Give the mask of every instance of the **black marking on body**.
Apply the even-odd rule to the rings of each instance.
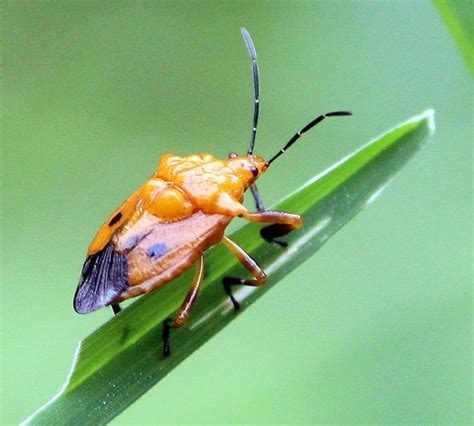
[[[109,222],[109,224],[108,224],[110,227],[116,224],[122,217],[122,213],[120,212],[118,212]]]
[[[82,270],[81,278],[74,297],[74,307],[75,311],[82,314],[91,312],[110,303],[129,288],[128,283],[128,267],[126,255],[115,252],[109,244],[99,252],[87,257]]]
[[[168,250],[167,245],[162,243],[158,243],[151,246],[147,249],[147,254],[150,258],[155,259],[159,258],[166,254]]]

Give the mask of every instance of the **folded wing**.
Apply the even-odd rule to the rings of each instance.
[[[84,264],[79,284],[74,297],[74,309],[79,313],[83,314],[91,312],[110,303],[119,295],[128,289],[128,268],[126,255],[115,252],[109,243],[100,251],[92,255],[88,256]]]

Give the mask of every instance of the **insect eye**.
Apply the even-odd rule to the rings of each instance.
[[[252,166],[251,165],[250,170],[254,177],[257,177],[259,172],[257,168],[258,167]]]
[[[231,159],[237,158],[238,156],[238,154],[234,152],[232,152],[228,154],[228,158]]]

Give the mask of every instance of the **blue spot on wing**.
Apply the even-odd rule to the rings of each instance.
[[[166,245],[162,243],[158,243],[151,246],[147,249],[147,255],[153,259],[156,259],[162,257],[168,251]]]

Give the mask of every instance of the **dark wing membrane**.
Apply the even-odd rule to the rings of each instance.
[[[74,297],[74,308],[76,312],[83,314],[91,312],[108,304],[113,301],[116,297],[128,289],[128,271],[126,255],[115,252],[109,243],[99,252],[87,257],[82,270],[81,278]]]

